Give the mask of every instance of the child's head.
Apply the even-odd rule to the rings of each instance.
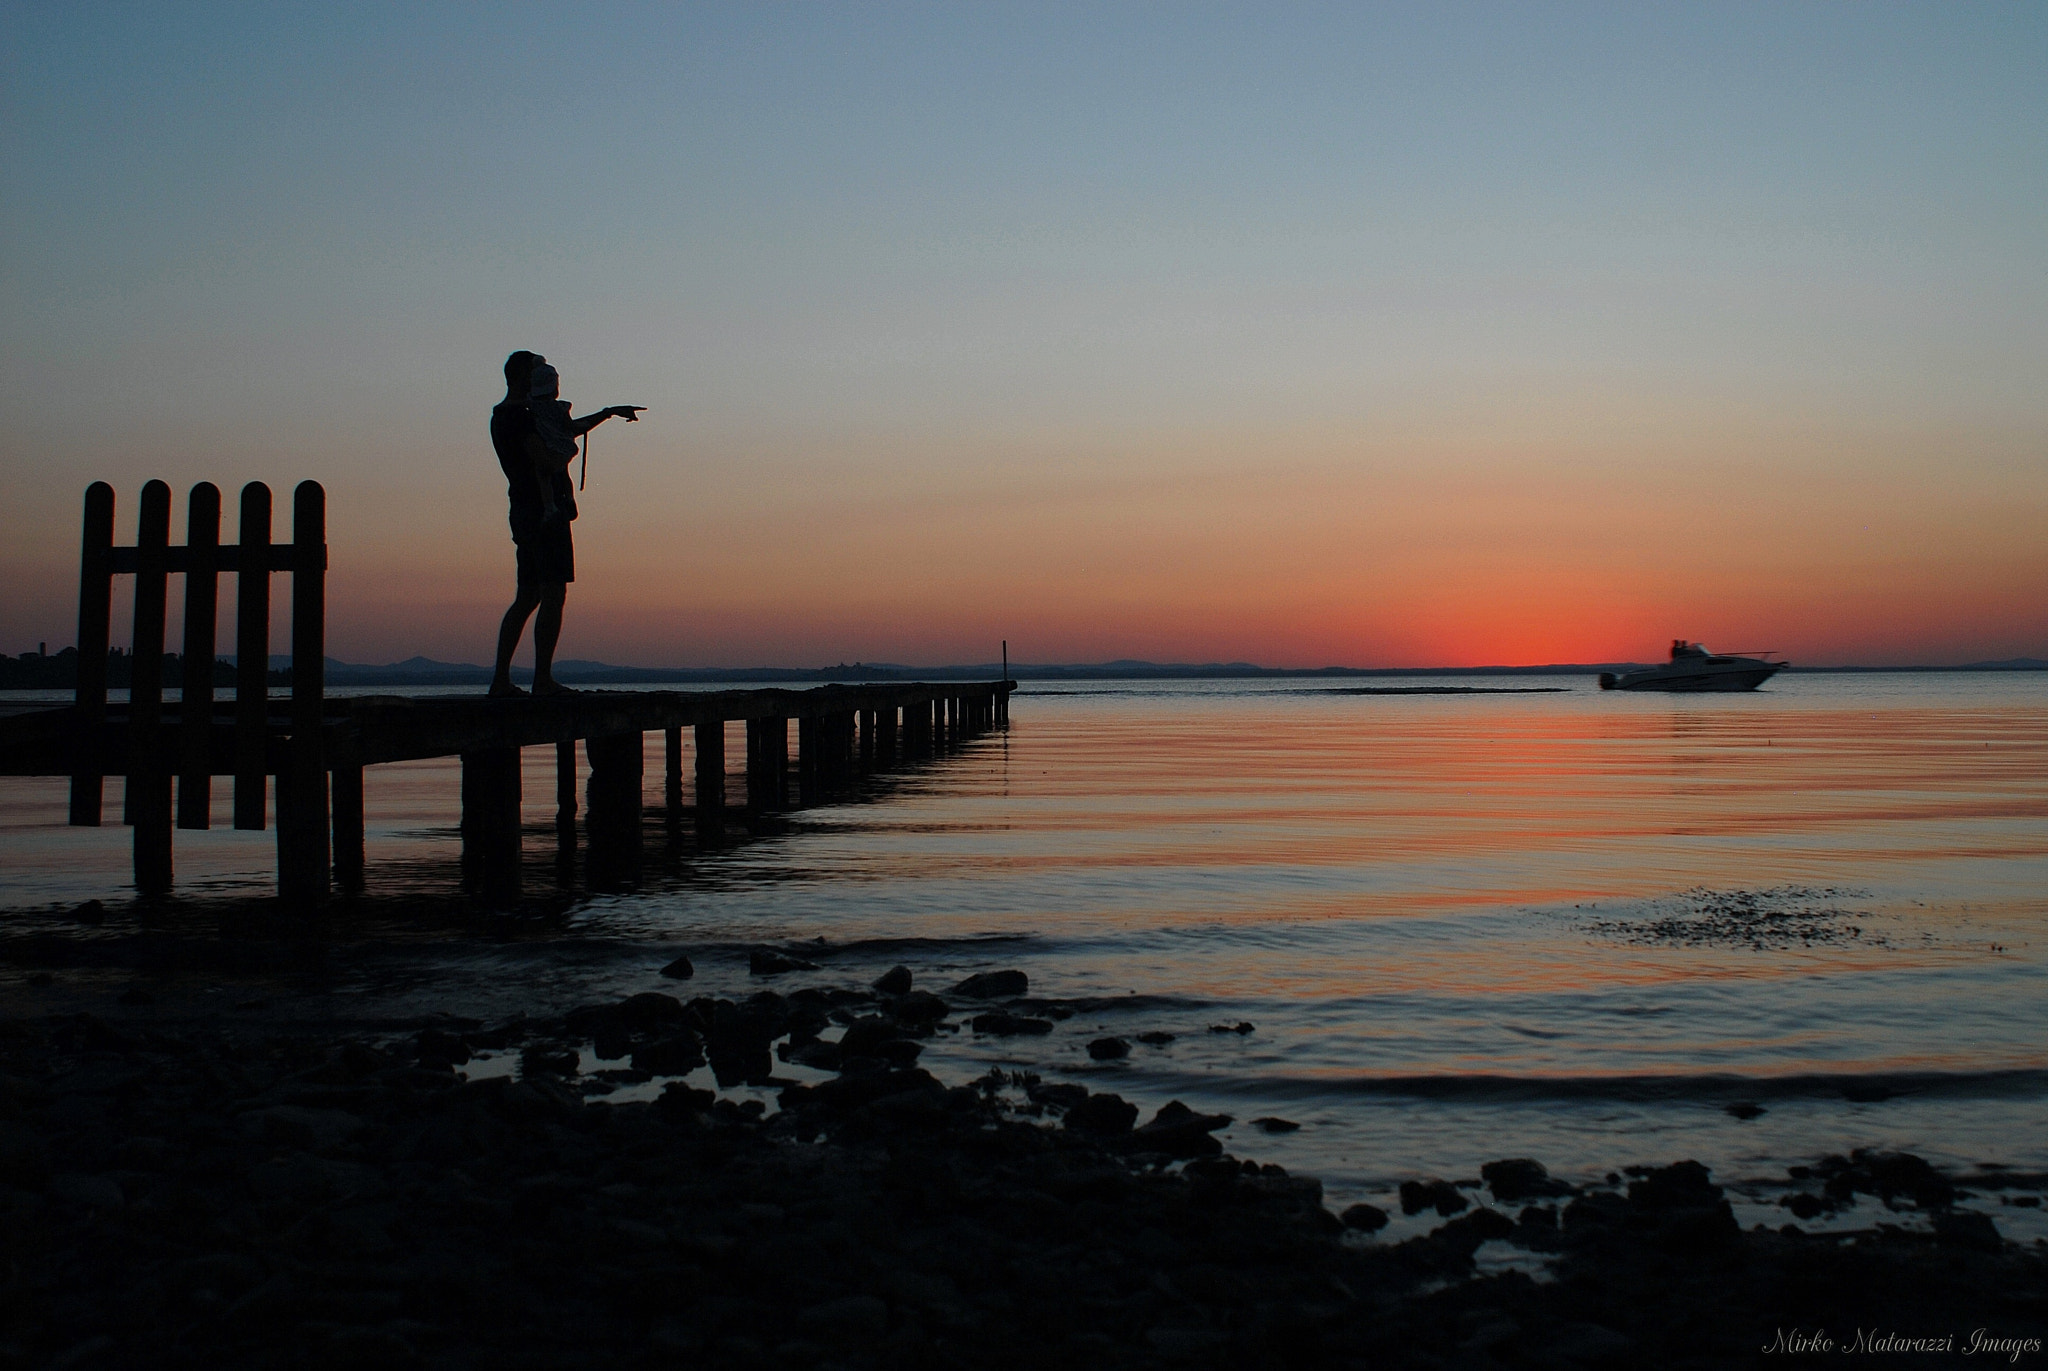
[[[530,377],[528,394],[530,399],[553,399],[557,397],[559,389],[559,376],[556,370],[544,360],[540,360],[533,366]]]

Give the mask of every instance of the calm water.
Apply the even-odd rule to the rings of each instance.
[[[1233,1150],[1321,1174],[1334,1198],[1376,1195],[1411,1175],[1469,1176],[1495,1156],[1532,1155],[1568,1177],[1694,1156],[1765,1201],[1786,1165],[1852,1146],[1904,1147],[1946,1164],[2048,1168],[2048,673],[1783,676],[1755,695],[1684,697],[1600,693],[1585,678],[1444,681],[1453,685],[1566,685],[1562,694],[1388,696],[1330,693],[1344,682],[1033,685],[1013,702],[1013,729],[852,803],[798,813],[786,835],[660,859],[635,896],[563,899],[551,917],[487,932],[437,914],[410,931],[386,912],[336,932],[347,950],[302,976],[218,973],[223,999],[280,995],[269,1011],[371,1016],[431,1006],[488,1015],[658,987],[657,966],[686,949],[701,969],[692,991],[747,992],[746,946],[816,941],[825,971],[779,983],[865,981],[900,960],[939,989],[972,970],[1016,965],[1039,993],[1081,1005],[1047,1040],[938,1039],[924,1062],[948,1079],[1017,1064],[1157,1105],[1169,1099],[1303,1126],[1271,1137],[1241,1122],[1224,1137]],[[68,927],[32,909],[122,893],[126,833],[64,829],[61,784],[0,781],[0,898],[16,943]],[[456,774],[452,762],[373,769],[368,784],[372,894],[443,893],[454,883]],[[269,888],[270,835],[179,833],[180,888],[209,907]],[[551,883],[552,750],[528,753],[529,888]],[[1089,1039],[1155,1030],[1177,1035],[1120,1063],[1091,1063]],[[91,995],[119,985],[85,966],[65,975],[66,994]],[[1992,1202],[2004,1230],[2031,1237],[2041,1214]],[[118,904],[105,930],[63,937],[137,938],[135,917]],[[31,995],[11,970],[0,1003],[17,1010]],[[1724,1112],[1739,1099],[1766,1107],[1748,1123]]]

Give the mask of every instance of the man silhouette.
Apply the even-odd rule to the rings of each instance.
[[[636,420],[635,406],[614,406],[579,419],[568,419],[567,407],[555,398],[557,376],[542,356],[528,351],[515,351],[505,361],[506,397],[492,412],[489,434],[507,482],[510,526],[516,550],[517,592],[501,623],[491,697],[526,695],[510,678],[511,661],[528,619],[538,610],[534,625],[534,695],[569,693],[552,678],[552,662],[560,632],[567,585],[575,579],[571,523],[577,516],[574,486],[567,472],[574,439],[614,416]],[[535,406],[545,407],[537,424]]]

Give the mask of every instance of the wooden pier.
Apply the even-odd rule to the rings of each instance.
[[[830,685],[804,690],[582,692],[541,698],[359,696],[328,699],[324,693],[325,495],[316,482],[296,488],[292,541],[271,543],[271,494],[260,482],[243,488],[238,543],[220,542],[220,492],[204,482],[191,492],[186,544],[169,545],[171,489],[155,480],[143,487],[136,546],[113,546],[114,490],[99,482],[86,491],[79,608],[79,680],[70,707],[33,707],[0,716],[0,775],[68,775],[71,825],[100,825],[104,776],[126,777],[124,819],[134,830],[134,884],[145,896],[173,888],[172,828],[209,828],[213,776],[232,776],[234,827],[266,828],[266,793],[274,777],[279,893],[289,903],[314,906],[364,883],[364,768],[385,762],[460,756],[464,881],[489,903],[508,904],[520,896],[522,748],[554,744],[558,841],[575,851],[579,741],[588,767],[582,826],[587,880],[593,888],[627,888],[639,878],[643,848],[645,735],[664,734],[663,816],[714,842],[732,820],[754,830],[772,826],[784,812],[844,795],[863,776],[930,759],[1006,722],[1011,681]],[[124,705],[106,699],[112,576],[136,576],[130,700]],[[219,574],[238,577],[236,699],[215,703],[212,666]],[[273,698],[268,689],[270,578],[292,575],[292,694]],[[185,577],[184,659],[188,667],[175,727],[166,720],[161,685],[170,575]],[[727,812],[726,723],[745,722],[745,805],[737,815]],[[690,786],[683,783],[684,731],[695,752]]]

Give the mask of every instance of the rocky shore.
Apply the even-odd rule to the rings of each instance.
[[[1803,1178],[1780,1229],[1741,1229],[1708,1172],[1693,1162],[1627,1169],[1607,1187],[1574,1190],[1528,1159],[1502,1158],[1472,1182],[1419,1179],[1402,1189],[1402,1207],[1446,1220],[1426,1237],[1379,1241],[1388,1216],[1366,1204],[1331,1213],[1315,1180],[1225,1154],[1214,1133],[1227,1120],[1170,1104],[1148,1120],[1120,1097],[1012,1072],[946,1083],[916,1066],[925,1037],[963,1021],[988,1032],[1034,1032],[1021,974],[927,992],[901,967],[871,987],[691,998],[676,963],[677,994],[644,994],[545,1020],[435,1020],[341,1031],[77,1015],[0,1021],[0,1367],[1119,1367],[1712,1367],[1839,1353],[1859,1329],[1899,1339],[1991,1339],[1969,1361],[2039,1363],[2048,1329],[2048,1253],[2006,1242],[1984,1215],[1955,1207],[1957,1184],[1915,1157],[1861,1154],[1828,1160]],[[1796,1223],[1861,1197],[1926,1217],[1927,1230],[1882,1221],[1853,1235],[1803,1233]],[[1528,1254],[1527,1269],[1482,1276],[1473,1258],[1491,1243]],[[1942,1352],[1874,1344],[1864,1359],[1922,1365]],[[705,1068],[744,1101],[680,1079]]]

